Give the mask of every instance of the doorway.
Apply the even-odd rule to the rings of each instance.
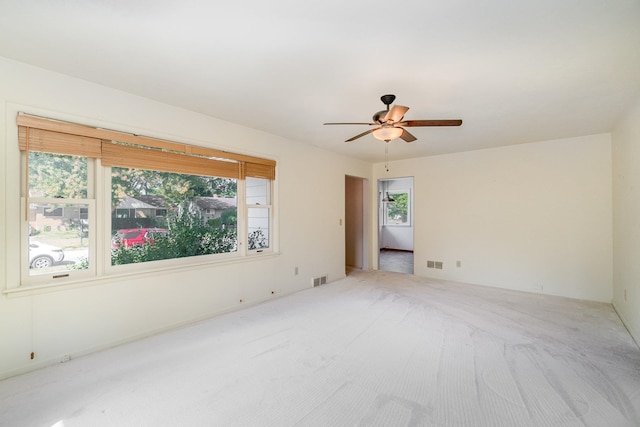
[[[378,181],[378,268],[382,270],[410,274],[414,274],[414,223],[413,206],[414,180],[412,176],[403,178],[383,179]]]
[[[367,201],[368,183],[367,179],[351,176],[345,176],[345,268],[347,276],[351,271],[358,270],[365,270],[369,269],[369,257],[367,256],[368,238],[367,228],[368,224],[366,212]]]

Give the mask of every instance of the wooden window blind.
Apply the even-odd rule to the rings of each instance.
[[[259,164],[255,163],[246,163],[245,168],[245,176],[256,178],[263,178],[271,180],[275,180],[275,168],[268,165]]]
[[[243,179],[247,176],[274,180],[276,161],[267,159],[168,141],[110,130],[97,128],[19,113],[17,119],[19,130],[19,146],[22,151],[37,151],[100,158],[103,165],[136,168],[170,172]]]
[[[27,134],[29,135],[28,148],[30,151],[34,151],[81,156],[95,158],[100,158],[101,144],[100,139],[51,131],[35,128],[30,128],[19,126],[19,136],[20,150],[27,151]]]
[[[194,156],[185,155],[152,149],[121,145],[108,141],[102,141],[102,165],[107,166],[115,166],[169,172],[212,176],[237,179],[240,175],[238,163],[234,161],[223,161]]]

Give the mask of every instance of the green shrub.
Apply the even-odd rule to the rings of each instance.
[[[158,260],[231,252],[237,250],[237,235],[235,227],[231,227],[219,222],[207,223],[195,212],[190,212],[188,204],[178,208],[178,213],[168,215],[167,220],[168,235],[154,237],[153,241],[142,245],[127,247],[122,246],[117,249],[112,250],[112,265],[117,265],[144,262]]]

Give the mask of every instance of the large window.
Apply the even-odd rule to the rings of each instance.
[[[237,180],[233,179],[137,169],[113,167],[111,171],[112,216],[111,221],[112,245],[111,264],[117,265],[212,254],[236,252],[238,248],[237,239]],[[130,212],[125,217],[121,212]]]
[[[141,271],[153,260],[153,270],[162,262],[188,257],[199,262],[215,261],[216,257],[241,257],[250,253],[262,253],[273,249],[273,231],[272,189],[275,176],[275,161],[93,128],[20,114],[18,118],[20,147],[25,153],[26,183],[23,193],[25,215],[22,259],[23,283],[62,281],[76,275],[104,275],[125,264],[138,264]]]

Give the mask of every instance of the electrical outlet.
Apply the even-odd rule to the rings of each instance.
[[[71,358],[69,354],[67,354],[62,357],[61,362],[62,363],[68,362]]]

